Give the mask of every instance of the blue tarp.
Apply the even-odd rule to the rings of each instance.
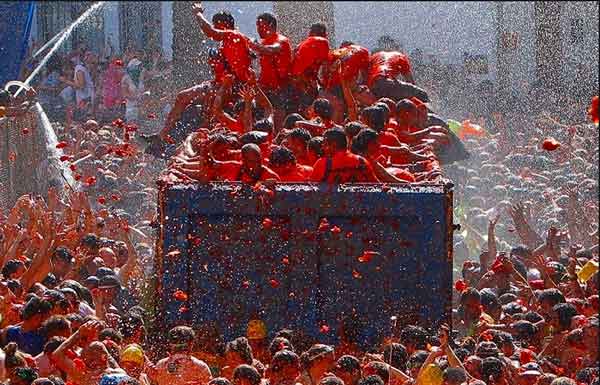
[[[0,4],[0,86],[3,87],[6,82],[17,79],[28,48],[29,38],[35,5],[33,1],[2,1]]]
[[[260,318],[267,324],[271,335],[282,328],[291,328],[301,332],[306,338],[331,343],[338,342],[342,319],[360,325],[359,342],[366,347],[376,345],[381,337],[391,332],[391,316],[398,316],[399,322],[433,326],[450,321],[452,282],[452,190],[444,186],[382,189],[381,185],[357,186],[357,190],[311,185],[278,185],[273,195],[253,191],[250,187],[237,184],[216,183],[211,185],[175,186],[162,190],[160,195],[161,231],[158,243],[157,264],[159,279],[157,315],[160,330],[165,331],[179,323],[199,327],[214,327],[228,340],[243,335],[249,319]],[[180,289],[189,295],[188,301],[178,300],[173,294]]]

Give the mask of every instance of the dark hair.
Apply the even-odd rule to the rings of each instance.
[[[318,384],[321,385],[344,385],[344,382],[339,378],[333,375],[330,375],[326,376],[321,379],[320,380]]]
[[[407,365],[407,369],[411,369],[417,366],[421,367],[426,360],[428,356],[428,352],[423,350],[417,350],[408,358]]]
[[[571,319],[578,314],[577,310],[573,304],[567,303],[559,303],[552,308],[552,310],[556,315],[558,319],[559,325],[562,330],[570,329]]]
[[[525,341],[530,343],[532,339],[538,331],[538,329],[535,324],[525,320],[520,320],[515,322],[511,325],[514,331],[513,335],[514,334],[517,340],[521,341]]]
[[[54,251],[52,259],[57,259],[63,261],[63,262],[72,264],[75,260],[73,255],[69,249],[61,246],[61,247],[56,248],[55,253]]]
[[[342,48],[350,45],[354,45],[355,43],[351,41],[345,40],[340,43],[340,48]]]
[[[288,138],[300,140],[306,144],[311,140],[311,135],[308,130],[307,130],[303,128],[294,128],[289,132],[287,136]]]
[[[27,365],[27,361],[23,355],[18,349],[18,345],[14,342],[10,342],[3,349],[5,354],[4,365],[7,372],[14,368]]]
[[[284,120],[283,125],[284,128],[289,130],[293,128],[293,127],[296,122],[305,120],[305,118],[301,115],[297,113],[292,113],[288,115],[287,115]]]
[[[523,319],[528,321],[534,323],[534,324],[540,321],[544,320],[544,319],[539,313],[532,311],[527,311],[529,312],[525,313]]]
[[[407,99],[402,99],[396,103],[396,113],[403,111],[416,113],[417,112],[417,108],[415,104],[411,100]]]
[[[337,360],[336,364],[336,368],[341,371],[349,373],[356,371],[360,371],[361,367],[360,361],[355,357],[351,355],[344,355]]]
[[[269,158],[269,164],[276,167],[279,166],[283,166],[289,164],[296,164],[296,159],[292,151],[282,146],[278,146],[273,149]]]
[[[427,339],[428,337],[426,331],[422,327],[411,325],[409,325],[403,329],[400,334],[400,342],[405,346],[410,345],[408,344],[414,345],[416,349],[422,350],[426,348]]]
[[[510,252],[510,256],[515,256],[525,260],[529,260],[531,258],[532,254],[531,250],[525,246],[523,245],[520,245],[513,247]]]
[[[231,341],[226,344],[226,351],[236,352],[246,364],[251,365],[253,361],[253,357],[252,350],[246,337],[239,337]]]
[[[7,261],[5,265],[3,267],[1,271],[2,276],[6,278],[7,279],[11,278],[11,275],[17,272],[17,271],[20,267],[24,267],[26,265],[21,261],[16,259],[12,259],[8,261]]]
[[[387,122],[386,115],[386,111],[379,106],[369,106],[361,111],[361,115],[366,121],[368,126],[374,130],[380,132],[384,130]]]
[[[460,302],[462,305],[467,300],[471,298],[478,300],[476,301],[481,301],[481,297],[479,292],[476,288],[469,287],[461,293]]]
[[[257,369],[252,366],[248,364],[243,364],[234,369],[233,375],[233,379],[236,380],[241,379],[245,379],[249,381],[251,385],[259,385],[261,381],[261,376]]]
[[[48,314],[52,310],[53,306],[51,302],[47,300],[42,299],[34,295],[26,303],[21,310],[21,317],[23,320],[27,320],[37,315],[44,315]]]
[[[183,351],[188,349],[188,345],[194,341],[195,337],[195,333],[192,328],[185,326],[176,326],[169,331],[168,335],[168,339],[171,345],[175,345],[173,347],[175,351]]]
[[[346,150],[348,145],[347,138],[344,131],[338,128],[333,128],[325,131],[323,135],[324,139],[330,144],[334,144],[337,150]]]
[[[83,324],[84,322],[84,317],[81,315],[77,313],[70,313],[72,314],[68,314],[66,317],[72,325],[74,323]]]
[[[27,385],[31,385],[38,377],[38,373],[36,369],[35,368],[25,367],[18,367],[14,369],[14,373],[20,380],[24,381]]]
[[[254,125],[254,130],[256,131],[265,132],[271,134],[273,133],[274,126],[270,119],[262,119],[257,121],[256,121]]]
[[[266,12],[257,16],[257,20],[263,21],[264,22],[275,30],[277,27],[277,22],[276,18],[273,14]]]
[[[228,12],[223,10],[213,15],[212,20],[213,25],[219,23],[225,24],[227,28],[232,29],[235,27],[235,22],[234,18],[231,13]]]
[[[327,119],[331,119],[333,114],[332,108],[331,104],[329,100],[324,98],[317,98],[313,103],[313,109],[316,115],[322,118]]]
[[[369,127],[357,121],[352,121],[345,124],[344,129],[345,132],[349,137],[354,138],[360,131]]]
[[[444,381],[461,384],[466,381],[467,381],[467,376],[465,372],[462,368],[458,368],[450,367],[445,369],[443,373],[443,377]]]
[[[351,151],[355,154],[363,156],[367,154],[368,150],[368,146],[378,140],[378,134],[373,129],[367,128],[362,130],[353,138],[351,147]]]
[[[322,157],[323,155],[322,145],[324,138],[320,136],[316,136],[316,137],[311,138],[309,142],[308,143],[308,150],[316,153],[318,157]]]
[[[279,371],[286,366],[290,366],[299,367],[300,359],[298,355],[292,351],[287,349],[283,349],[278,351],[274,353],[271,363],[271,370],[275,372]]]
[[[541,302],[547,301],[553,306],[558,304],[567,302],[565,298],[561,291],[555,288],[548,288],[550,289],[545,289],[541,291],[538,295],[538,300],[541,304]]]
[[[393,367],[400,370],[405,371],[408,358],[408,354],[405,347],[401,344],[397,343],[392,343],[386,345],[383,350],[383,357],[384,361]]]
[[[314,361],[319,358],[331,352],[334,352],[334,350],[331,346],[322,344],[314,344],[306,351],[300,356],[300,360],[302,365],[305,369],[309,369]]]
[[[66,317],[57,315],[51,317],[43,323],[42,327],[44,333],[46,337],[50,336],[54,336],[58,333],[65,331],[71,332],[70,323]]]
[[[390,114],[395,114],[396,112],[396,103],[395,101],[391,99],[386,97],[382,97],[376,102],[379,104],[385,104]]]
[[[213,378],[213,379],[209,381],[207,385],[231,385],[231,383],[227,378],[223,377],[216,377],[218,378]]]
[[[327,27],[322,23],[316,23],[311,25],[309,34],[312,36],[317,36],[324,37],[324,39],[327,35]]]
[[[497,310],[501,309],[501,305],[497,295],[490,289],[485,288],[480,291],[480,302],[484,307],[486,312],[489,313],[488,309],[489,310]]]
[[[385,382],[380,376],[376,375],[370,375],[368,376],[360,379],[358,383],[358,385],[383,385],[386,383]]]
[[[145,332],[144,323],[143,318],[136,314],[130,313],[124,317],[119,320],[118,325],[118,329],[123,338],[129,338],[133,337],[138,330],[141,330]]]
[[[43,352],[47,354],[49,353],[53,353],[66,339],[67,338],[59,336],[55,336],[51,338],[45,344],[43,348]]]
[[[380,377],[383,381],[386,385],[389,381],[390,375],[388,366],[385,363],[377,361],[370,361],[366,366],[367,369],[367,367],[373,369],[379,378]]]
[[[5,107],[9,106],[11,101],[11,93],[3,89],[0,89],[0,106]]]
[[[123,340],[123,337],[119,331],[115,329],[111,328],[106,328],[102,330],[101,330],[98,336],[98,341],[110,340],[118,344],[121,344]]]
[[[240,137],[240,141],[243,145],[253,143],[251,144],[255,144],[259,145],[265,143],[267,140],[268,135],[263,135],[265,134],[261,131],[251,131],[244,134]]]
[[[485,382],[490,378],[497,380],[503,375],[504,366],[502,362],[499,358],[493,357],[487,357],[482,360],[481,369],[482,376]]]
[[[98,236],[90,233],[90,234],[85,235],[81,240],[81,245],[85,246],[97,251],[100,247],[100,240]]]

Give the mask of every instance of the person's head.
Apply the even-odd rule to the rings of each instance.
[[[115,275],[109,274],[111,275],[106,275],[99,278],[98,284],[99,294],[103,297],[106,302],[110,303],[114,300],[121,289],[121,285],[118,277]]]
[[[559,332],[569,330],[571,326],[571,322],[572,318],[578,314],[575,306],[569,303],[559,303],[552,308],[550,320],[550,324],[554,327],[555,331]]]
[[[296,159],[292,151],[287,148],[280,146],[273,148],[273,149],[269,158],[269,167],[279,175],[285,175],[294,169],[296,165]]]
[[[361,130],[353,139],[351,147],[351,151],[355,154],[370,158],[371,157],[376,158],[380,153],[380,144],[378,140],[378,136],[377,132],[369,128]]]
[[[418,110],[415,104],[411,100],[407,99],[404,99],[399,101],[396,105],[396,119],[399,125],[407,127],[413,127],[417,125],[418,119]]]
[[[185,326],[176,326],[169,331],[168,338],[170,346],[170,350],[172,353],[183,352],[188,352],[191,350],[193,343],[195,339],[195,333],[193,329],[189,327]]]
[[[42,299],[35,295],[32,295],[30,298],[21,309],[21,319],[25,322],[29,323],[33,328],[38,327],[50,316],[53,307],[51,302],[47,300]]]
[[[577,385],[577,383],[572,379],[568,377],[558,377],[551,382],[551,385]]]
[[[57,248],[52,255],[52,260],[54,268],[53,270],[56,275],[60,277],[63,277],[69,273],[72,269],[74,265],[75,261],[74,256],[68,248],[62,246]]]
[[[295,128],[290,131],[286,136],[282,146],[284,146],[292,151],[297,159],[302,158],[305,156],[307,149],[308,143],[311,139],[311,135],[306,129],[300,128]]]
[[[261,380],[261,376],[257,369],[252,366],[248,364],[243,364],[236,367],[233,373],[233,385],[260,385]]]
[[[297,113],[291,113],[285,117],[283,124],[283,128],[287,130],[291,130],[293,129],[296,122],[305,120],[303,116]]]
[[[288,338],[282,337],[275,337],[271,342],[269,345],[269,353],[272,358],[277,352],[278,352],[282,350],[286,350],[294,352],[294,347]]]
[[[132,344],[135,343],[139,344],[143,343],[145,338],[146,332],[143,317],[139,315],[130,313],[119,319],[118,328],[119,331],[123,337],[124,342]]]
[[[428,356],[428,352],[423,350],[415,350],[410,356],[407,362],[408,373],[411,377],[416,378],[421,368],[425,362]]]
[[[69,322],[66,317],[62,316],[52,316],[43,323],[42,327],[47,339],[57,336],[58,337],[63,337],[68,338],[71,334],[71,326]]]
[[[408,354],[406,348],[402,344],[396,343],[390,343],[385,346],[382,352],[383,356],[384,362],[400,370],[405,371],[408,358]]]
[[[289,350],[284,349],[276,352],[273,356],[269,370],[268,375],[271,384],[276,385],[281,382],[288,382],[297,378],[300,373],[300,359],[297,354]]]
[[[479,316],[480,312],[481,298],[480,294],[478,290],[474,288],[468,288],[461,293],[460,302],[462,308],[466,317],[470,317]]]
[[[358,381],[358,385],[383,385],[386,383],[377,375],[368,375]]]
[[[409,325],[403,329],[400,334],[400,340],[401,344],[405,347],[407,353],[411,355],[417,350],[423,350],[426,348],[427,340],[427,334],[425,330],[421,327],[413,325]]]
[[[241,147],[242,162],[243,166],[250,172],[255,172],[261,168],[262,164],[262,159],[260,147],[257,145],[252,143],[248,143]]]
[[[96,255],[100,247],[100,242],[98,236],[94,234],[87,234],[81,239],[80,246],[81,251],[85,254],[92,255]]]
[[[136,344],[132,344],[125,347],[120,353],[119,361],[119,365],[122,369],[126,371],[128,375],[134,378],[138,378],[142,372],[144,368],[145,359],[144,356],[144,352],[140,346]]]
[[[113,269],[116,267],[117,263],[117,257],[115,253],[111,247],[103,247],[99,249],[99,253],[100,259],[101,257],[104,262],[105,266],[109,267],[109,268]]]
[[[333,368],[335,364],[335,353],[332,346],[320,344],[315,344],[300,356],[302,367],[306,370],[325,373]]]
[[[213,378],[213,379],[209,381],[207,385],[232,385],[230,381],[227,378],[223,377],[216,377],[218,378]]]
[[[396,102],[389,98],[387,98],[383,97],[385,98],[380,98],[377,102],[377,104],[384,104],[386,105],[389,112],[389,117],[395,117],[396,115]]]
[[[277,22],[276,17],[272,14],[267,12],[261,14],[257,17],[256,26],[259,36],[263,39],[267,38],[271,36],[277,32]]]
[[[324,155],[322,146],[324,138],[320,136],[317,136],[310,139],[308,143],[307,162],[310,165],[314,165],[315,162]]]
[[[479,357],[475,355],[471,355],[464,360],[464,366],[468,373],[472,376],[476,378],[480,379],[482,378],[482,374],[481,369],[482,359]]]
[[[344,385],[344,381],[339,378],[333,375],[328,375],[322,378],[321,378],[318,384],[319,385]]]
[[[327,29],[325,25],[321,23],[315,23],[310,27],[309,36],[315,36],[320,37],[327,38]]]
[[[388,365],[382,362],[376,361],[372,361],[363,367],[363,376],[367,377],[373,375],[377,376],[382,380],[384,384],[389,384],[390,375]]]
[[[253,361],[253,356],[252,349],[247,338],[245,337],[239,337],[234,340],[227,343],[225,350],[225,360],[230,367],[235,367],[239,365],[246,364],[251,365]]]
[[[467,381],[467,376],[464,370],[460,368],[455,368],[451,367],[445,369],[443,373],[443,381],[442,385],[461,385]]]
[[[356,357],[349,355],[344,355],[337,360],[335,367],[333,370],[334,374],[338,377],[343,381],[345,385],[357,385],[362,375],[360,361]]]
[[[348,146],[347,138],[345,132],[341,129],[337,128],[327,129],[323,135],[324,139],[323,147],[323,151],[325,156],[332,156],[337,153],[346,151]]]
[[[551,314],[554,306],[560,303],[565,303],[566,301],[564,296],[560,290],[553,288],[543,290],[539,293],[537,297],[539,305],[539,309],[538,310],[543,317],[548,318]]]
[[[263,119],[256,121],[253,128],[254,131],[264,132],[270,134],[268,135],[272,135],[274,127],[272,121],[268,119]]]
[[[329,120],[332,118],[333,112],[331,104],[329,100],[324,98],[318,98],[313,102],[312,109],[316,117],[318,117],[324,120]]]
[[[38,374],[37,369],[25,366],[23,367],[18,367],[9,372],[7,376],[11,385],[30,385],[38,378]]]
[[[345,132],[348,138],[348,140],[352,140],[358,133],[364,129],[370,128],[369,127],[358,121],[353,121],[345,124],[344,129]]]
[[[383,131],[387,122],[386,110],[384,110],[380,105],[373,105],[375,106],[370,106],[362,110],[360,116],[360,121],[364,124],[368,126],[372,129],[379,133]]]
[[[489,357],[482,360],[482,379],[489,385],[508,385],[506,371],[504,363],[500,359],[496,357]]]
[[[6,279],[19,279],[23,275],[26,270],[25,265],[21,260],[13,259],[8,261],[7,261],[3,267],[1,272],[2,276]]]
[[[213,15],[212,19],[212,23],[214,28],[224,30],[230,30],[235,28],[235,21],[233,16],[227,11],[221,11]]]
[[[5,356],[4,365],[6,373],[11,373],[15,368],[27,366],[27,362],[24,355],[18,350],[18,345],[14,342],[10,342],[3,348]]]
[[[98,341],[94,341],[88,345],[82,350],[81,357],[87,368],[92,370],[104,368],[107,368],[108,366],[109,353],[106,347],[103,343]]]
[[[490,289],[485,288],[480,291],[480,300],[483,307],[483,311],[488,314],[494,319],[499,320],[502,311],[502,307],[499,300],[497,295]]]

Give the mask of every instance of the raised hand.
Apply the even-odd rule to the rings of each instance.
[[[202,14],[204,13],[204,9],[201,2],[197,2],[192,5],[192,11],[194,14],[198,14],[198,13]]]

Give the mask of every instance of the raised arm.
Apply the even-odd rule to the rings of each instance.
[[[206,36],[214,40],[219,41],[225,39],[226,32],[215,28],[212,25],[204,16],[204,10],[201,3],[197,2],[192,5],[192,11],[198,24]]]

